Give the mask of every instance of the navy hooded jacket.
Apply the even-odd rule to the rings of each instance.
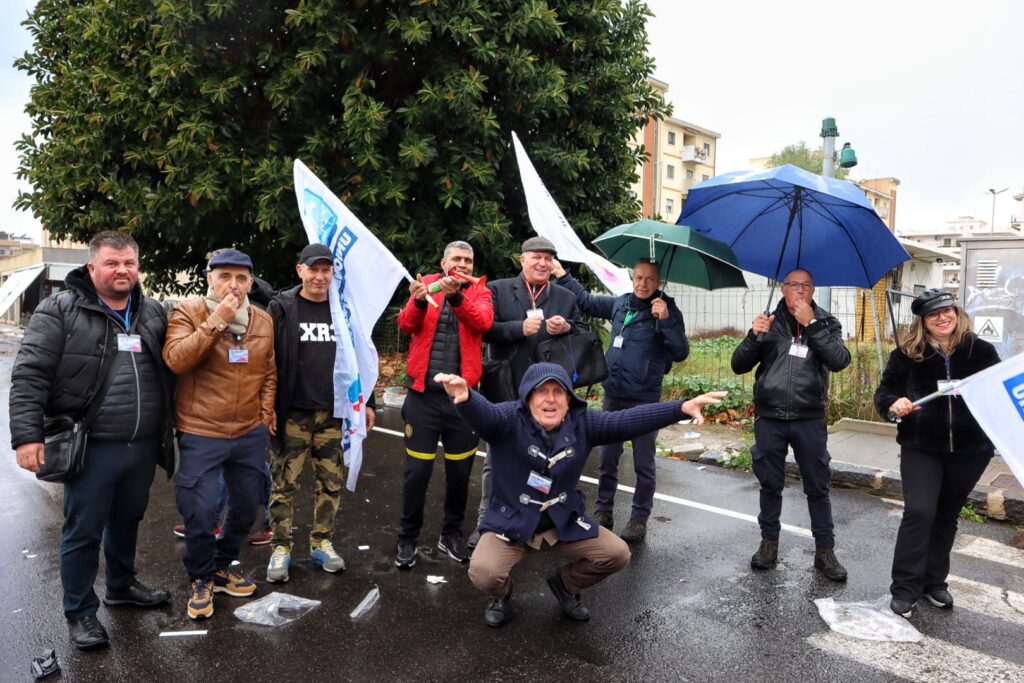
[[[588,410],[586,403],[572,392],[570,379],[563,367],[550,363],[538,363],[529,367],[520,384],[518,401],[493,404],[477,392],[471,390],[469,399],[455,407],[463,418],[491,446],[492,494],[480,531],[501,534],[511,542],[526,543],[536,531],[542,515],[538,501],[562,499],[546,509],[561,542],[574,542],[598,536],[598,524],[586,515],[585,496],[576,489],[590,450],[600,444],[621,442],[665,427],[683,418],[680,401],[644,405],[616,412]],[[548,380],[555,380],[568,391],[570,404],[566,417],[551,439],[530,413],[527,401],[532,391]],[[550,489],[545,492],[530,485],[531,472],[551,480]]]

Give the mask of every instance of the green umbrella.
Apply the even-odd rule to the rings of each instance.
[[[661,278],[672,283],[690,285],[710,290],[731,287],[747,287],[742,272],[731,249],[724,243],[707,237],[685,226],[668,224],[649,219],[614,227],[595,239],[593,243],[611,262],[631,268],[642,258],[650,259],[659,265]]]

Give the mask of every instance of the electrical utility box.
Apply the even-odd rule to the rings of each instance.
[[[1024,352],[1024,239],[978,237],[962,240],[960,244],[962,252],[960,278],[961,303],[971,318],[975,333],[981,338],[995,345],[1002,360]]]

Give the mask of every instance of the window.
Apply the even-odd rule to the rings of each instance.
[[[674,131],[669,131],[667,134],[667,144],[673,146],[675,145],[676,135]]]
[[[671,198],[667,198],[665,202],[665,211],[666,215],[672,215],[674,208],[674,200]]]
[[[687,180],[691,180],[695,177],[694,176],[693,170],[689,169],[687,169],[686,174],[686,178]]]
[[[674,165],[668,164],[666,167],[666,175],[667,179],[675,179],[675,170]]]
[[[709,180],[709,176],[705,174],[702,174],[702,181],[706,181]]]
[[[703,154],[705,158],[708,158],[710,154],[710,147],[709,143],[705,142],[704,144],[703,142]]]
[[[950,247],[951,245],[951,239],[949,238],[944,238],[942,241],[942,246],[945,247]]]

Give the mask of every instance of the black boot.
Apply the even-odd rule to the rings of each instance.
[[[499,627],[503,625],[512,617],[511,602],[510,604],[513,587],[512,578],[508,578],[508,589],[504,597],[499,600],[491,600],[485,609],[484,616],[486,625],[493,627]]]
[[[762,539],[758,549],[751,559],[751,567],[755,569],[764,570],[770,569],[774,567],[777,561],[778,551],[778,540]]]
[[[78,620],[68,621],[71,642],[78,650],[91,650],[106,646],[109,642],[109,637],[105,628],[95,616],[89,616]]]
[[[565,586],[561,576],[561,568],[556,567],[546,581],[559,602],[563,613],[569,618],[578,621],[585,621],[589,619],[589,611],[583,604],[579,593],[573,594],[568,591]]]
[[[832,548],[820,548],[815,550],[814,567],[817,569],[827,578],[833,581],[840,582],[845,582],[847,579],[847,571],[838,561]]]

